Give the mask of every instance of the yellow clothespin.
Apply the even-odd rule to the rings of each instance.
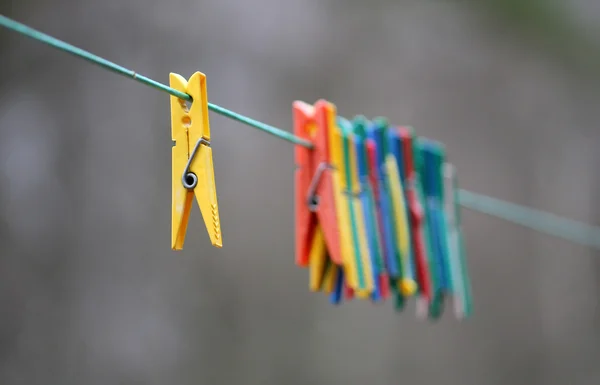
[[[367,242],[366,229],[363,213],[359,196],[360,188],[358,181],[358,168],[356,156],[356,149],[353,136],[351,123],[344,118],[338,117],[337,124],[341,137],[341,158],[339,168],[343,189],[345,193],[347,204],[346,209],[349,215],[351,229],[353,254],[355,263],[357,281],[356,286],[352,287],[359,298],[368,298],[374,289],[374,285],[372,269],[372,261]]]
[[[329,148],[331,167],[337,171],[333,173],[336,212],[339,225],[340,237],[340,245],[343,257],[343,273],[340,269],[336,274],[345,274],[345,280],[352,289],[358,287],[359,278],[353,244],[352,232],[349,212],[348,207],[348,198],[344,191],[345,170],[344,165],[343,137],[337,121],[337,109],[332,105],[328,110],[326,118],[329,128]]]
[[[402,277],[398,281],[398,286],[402,295],[407,297],[411,296],[416,292],[417,286],[413,276],[412,268],[411,264],[409,224],[407,220],[408,218],[404,193],[400,178],[400,173],[396,159],[392,153],[386,155],[385,163],[391,194],[390,193],[393,211],[392,215],[395,221],[396,237],[401,255]]]
[[[216,247],[222,247],[222,239],[212,156],[212,150],[210,146],[210,134],[206,80],[206,76],[202,73],[196,71],[187,82],[181,75],[170,73],[170,86],[179,91],[189,94],[192,98],[191,106],[188,108],[185,101],[174,96],[170,96],[172,135],[174,143],[172,150],[172,250],[182,250],[184,243],[194,194],[195,195],[212,243]]]

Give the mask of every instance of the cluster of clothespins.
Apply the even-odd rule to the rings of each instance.
[[[457,189],[455,169],[446,163],[444,146],[436,142],[415,136],[412,128],[391,126],[384,117],[370,121],[361,115],[350,121],[338,116],[334,105],[321,99],[314,106],[296,101],[293,106],[295,135],[311,142],[312,148],[297,146],[295,151],[296,163],[296,265],[309,268],[309,286],[311,291],[329,293],[332,303],[339,304],[343,299],[360,298],[378,302],[394,297],[397,309],[402,309],[411,296],[417,299],[417,311],[420,316],[436,319],[442,315],[444,302],[451,297],[457,318],[463,318],[471,314],[471,292],[464,251],[458,206],[455,197]]]
[[[463,248],[458,206],[455,201],[456,177],[452,167],[445,162],[445,148],[436,142],[415,137],[411,128],[390,126],[382,117],[371,121],[359,116],[351,122],[338,116],[334,104],[321,100],[313,106],[300,102],[293,103],[294,134],[309,145],[296,147],[296,263],[310,270],[310,290],[329,293],[334,304],[355,297],[379,302],[393,296],[398,309],[411,297],[417,298],[419,313],[435,319],[441,315],[445,299],[451,297],[458,317],[467,317],[471,311],[470,287]],[[197,200],[213,246],[223,247],[211,149],[206,78],[204,74],[197,72],[188,80],[176,74],[170,74],[170,87],[191,96],[191,105],[176,96],[171,96],[172,153],[172,250],[179,250],[183,248],[193,197]],[[450,174],[445,178],[444,169]]]

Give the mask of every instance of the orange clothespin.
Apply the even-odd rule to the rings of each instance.
[[[322,248],[321,257],[328,255],[334,263],[339,265],[343,264],[336,204],[335,182],[332,168],[329,148],[335,121],[330,119],[331,113],[335,119],[335,107],[327,101],[321,100],[312,106],[300,101],[293,102],[294,134],[309,141],[314,145],[312,149],[296,146],[295,151],[296,170],[295,177],[296,194],[295,199],[296,231],[296,263],[300,266],[308,266],[311,261],[311,252],[323,245],[316,245],[314,240],[322,239],[326,246]]]
[[[172,150],[172,250],[182,250],[184,243],[194,194],[195,195],[212,243],[216,247],[222,247],[222,239],[212,156],[212,150],[210,146],[210,133],[206,81],[206,77],[203,73],[195,72],[187,82],[181,75],[170,73],[170,86],[179,91],[189,94],[192,98],[191,106],[188,108],[185,101],[174,96],[170,96],[172,135],[174,143]]]

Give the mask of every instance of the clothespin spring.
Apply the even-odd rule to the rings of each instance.
[[[310,212],[316,212],[319,202],[319,198],[316,194],[317,187],[320,180],[325,170],[334,168],[331,165],[325,162],[321,162],[318,167],[309,186],[308,191],[308,195],[307,202]]]
[[[198,178],[194,173],[189,171],[192,161],[193,161],[197,151],[201,144],[203,144],[210,147],[210,142],[204,138],[200,138],[197,142],[191,154],[190,155],[182,175],[182,184],[186,189],[191,190],[195,188],[198,182]]]

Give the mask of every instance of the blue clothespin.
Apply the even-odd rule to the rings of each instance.
[[[375,143],[376,163],[378,174],[378,190],[375,198],[382,221],[382,227],[381,232],[384,245],[384,258],[388,274],[390,278],[390,282],[395,286],[396,280],[401,277],[401,267],[399,264],[399,258],[395,255],[396,251],[396,242],[392,214],[392,207],[389,195],[389,188],[386,182],[385,157],[386,157],[386,130],[389,124],[383,119],[375,119],[367,128],[367,136]]]

